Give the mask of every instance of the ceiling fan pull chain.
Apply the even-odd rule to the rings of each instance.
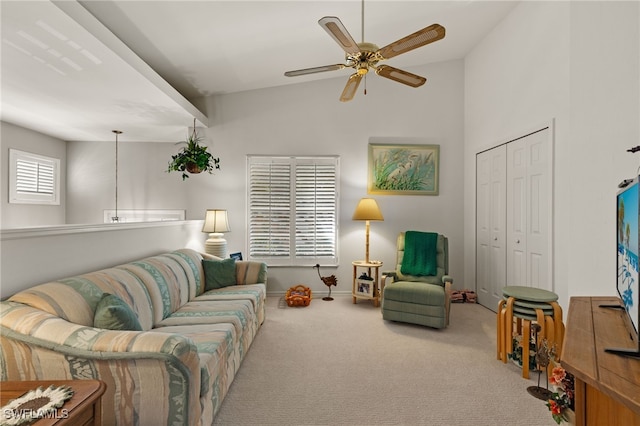
[[[367,78],[365,74],[364,81],[364,95],[368,94],[367,93],[366,84],[367,86]]]

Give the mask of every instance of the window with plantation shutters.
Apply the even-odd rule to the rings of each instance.
[[[60,160],[58,159],[13,149],[9,149],[9,154],[10,168],[9,179],[10,191],[9,202],[19,204],[49,204],[60,205],[59,192],[59,176]]]
[[[337,265],[337,228],[339,165],[339,157],[286,157],[248,156],[248,246],[250,259],[264,261],[271,266],[307,266],[319,263],[326,265]]]

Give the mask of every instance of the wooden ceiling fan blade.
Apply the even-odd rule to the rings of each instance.
[[[426,78],[386,65],[383,65],[376,68],[376,74],[381,76],[406,85],[413,87],[418,87],[422,85],[426,82]]]
[[[348,81],[341,95],[340,100],[342,102],[347,102],[353,99],[360,83],[363,77],[364,76],[355,73],[350,76]]]
[[[323,72],[339,70],[345,68],[346,66],[342,64],[336,64],[334,65],[329,65],[317,67],[303,69],[288,71],[284,73],[284,75],[290,77],[311,74]]]
[[[338,17],[327,16],[320,19],[318,22],[340,46],[347,54],[357,54],[360,50],[357,44],[353,38],[342,23]]]
[[[388,59],[439,40],[445,37],[445,28],[438,24],[434,24],[416,32],[394,42],[378,50],[377,52],[383,59]]]

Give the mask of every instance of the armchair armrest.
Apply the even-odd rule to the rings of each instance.
[[[397,272],[395,271],[383,271],[381,277],[382,280],[384,280],[387,278],[391,278],[394,282],[397,278]]]
[[[448,275],[444,275],[442,278],[445,290],[445,300],[446,320],[446,324],[449,325],[449,324],[451,297],[453,281],[452,277]]]
[[[389,283],[393,283],[396,279],[397,275],[396,271],[383,271],[381,276],[380,289],[380,299],[383,300],[384,296],[384,289],[387,283],[387,280],[390,279]]]

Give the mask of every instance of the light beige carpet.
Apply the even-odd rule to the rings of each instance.
[[[527,387],[537,384],[537,372],[528,380],[523,379],[519,368],[512,363],[504,364],[496,359],[495,314],[482,306],[473,304],[452,304],[451,323],[447,329],[437,330],[419,326],[383,321],[379,308],[374,308],[370,301],[360,300],[354,305],[350,296],[338,295],[334,301],[323,301],[320,294],[307,308],[288,308],[281,297],[268,297],[266,319],[243,362],[215,420],[216,425],[543,425],[556,425],[544,403],[528,394]]]

